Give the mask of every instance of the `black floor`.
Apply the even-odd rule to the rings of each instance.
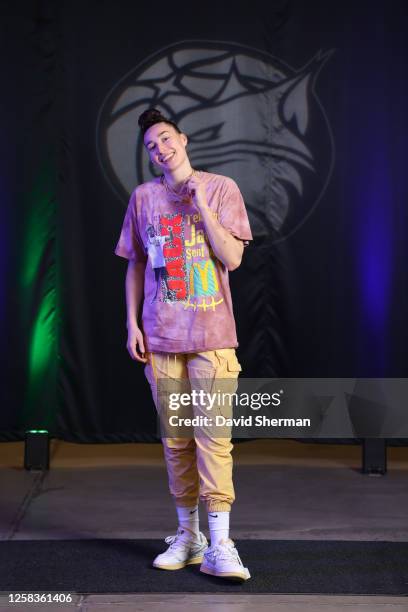
[[[394,595],[408,595],[408,542],[287,541],[247,540],[236,542],[241,558],[250,571],[251,579],[239,585],[200,573],[198,564],[176,571],[165,571],[152,568],[151,562],[155,555],[163,551],[163,542],[156,540],[133,540],[101,539],[94,540],[0,541],[0,591],[67,591],[92,593],[161,592],[215,592]]]

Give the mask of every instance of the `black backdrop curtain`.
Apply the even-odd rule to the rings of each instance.
[[[80,442],[156,440],[154,408],[141,366],[132,361],[126,352],[125,261],[113,255],[131,189],[153,175],[142,152],[136,118],[146,106],[157,105],[176,119],[189,136],[195,166],[234,177],[244,194],[255,239],[231,280],[240,347],[237,352],[246,377],[403,377],[407,375],[407,184],[405,179],[407,146],[407,10],[405,1],[365,1],[351,3],[297,0],[242,3],[141,3],[86,1],[3,3],[4,135],[1,147],[3,203],[2,242],[2,414],[0,418],[0,440],[20,439],[27,428],[45,428],[61,439]]]

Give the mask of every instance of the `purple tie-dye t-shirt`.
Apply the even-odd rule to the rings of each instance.
[[[189,200],[173,197],[159,177],[138,186],[131,195],[115,254],[130,260],[146,262],[142,321],[147,350],[174,353],[198,352],[238,346],[227,269],[212,252],[199,211]],[[196,173],[198,179],[205,182],[208,205],[222,226],[247,245],[252,236],[243,199],[236,183],[230,178],[201,171]]]

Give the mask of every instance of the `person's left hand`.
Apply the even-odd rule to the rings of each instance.
[[[196,176],[192,176],[188,182],[188,190],[191,196],[192,203],[200,210],[208,206],[205,183],[199,180]]]

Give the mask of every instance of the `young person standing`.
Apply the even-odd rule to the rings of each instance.
[[[178,126],[155,109],[148,109],[139,118],[144,144],[152,163],[162,171],[162,175],[138,186],[132,193],[115,253],[129,260],[126,281],[127,324],[128,334],[127,348],[132,359],[145,364],[145,373],[151,387],[156,407],[159,412],[158,382],[161,378],[183,381],[208,381],[210,389],[214,380],[227,379],[235,386],[241,367],[236,356],[237,338],[228,278],[228,273],[240,265],[244,248],[252,236],[242,196],[235,182],[227,177],[193,169],[186,150],[188,139]],[[169,548],[152,562],[156,568],[171,570],[180,569],[188,564],[201,563],[201,572],[240,581],[250,578],[249,571],[243,565],[233,541],[229,537],[229,516],[235,497],[232,476],[231,436],[222,437],[201,431],[192,437],[162,437],[170,491],[175,503],[179,523],[177,534],[166,538]],[[211,546],[199,530],[198,499],[204,502],[208,515]]]

